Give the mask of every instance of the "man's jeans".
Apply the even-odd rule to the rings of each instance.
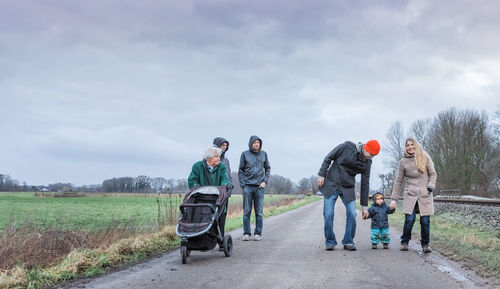
[[[324,217],[324,232],[326,240],[325,245],[328,246],[333,246],[337,245],[337,243],[334,232],[333,228],[334,218],[334,210],[336,201],[339,196],[339,192],[335,192],[328,200],[325,196],[324,199],[324,209],[323,213]],[[345,246],[349,246],[354,245],[354,240],[356,229],[356,205],[355,200],[346,203],[342,197],[341,199],[346,208],[346,222],[344,238],[343,237],[342,244]]]
[[[416,204],[412,213],[413,214],[405,214],[405,221],[403,230],[403,234],[401,238],[401,244],[408,244],[409,240],[411,239],[411,235],[413,226],[416,219],[416,210],[417,206]],[[430,241],[430,216],[420,216],[421,236],[421,246],[428,246]]]
[[[251,234],[250,220],[251,216],[252,206],[253,203],[255,213],[256,225],[255,229],[254,234],[262,235],[263,221],[263,208],[264,192],[264,188],[259,188],[259,186],[253,185],[247,185],[243,187],[243,224],[244,234],[252,235]]]

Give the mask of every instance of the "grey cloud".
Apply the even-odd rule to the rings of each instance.
[[[69,2],[3,1],[0,5],[0,94],[3,112],[0,116],[0,130],[7,132],[6,137],[20,143],[28,139],[0,168],[14,177],[29,180],[34,173],[31,159],[52,167],[36,179],[54,179],[60,176],[82,182],[127,174],[146,173],[168,177],[186,177],[191,165],[215,136],[224,136],[232,142],[228,156],[235,168],[241,151],[247,149],[248,138],[252,133],[261,136],[270,155],[273,172],[296,180],[315,174],[324,155],[338,143],[347,140],[364,141],[370,138],[383,139],[391,121],[401,119],[407,124],[419,118],[428,117],[452,105],[461,105],[478,109],[491,107],[499,88],[498,18],[494,15],[500,5],[493,1],[474,2],[386,1],[168,1],[77,1]],[[80,162],[99,169],[82,173],[78,169]],[[12,151],[15,147],[0,143],[0,151]],[[375,165],[376,171],[384,171],[383,165]]]

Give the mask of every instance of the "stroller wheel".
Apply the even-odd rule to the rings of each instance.
[[[187,262],[188,253],[187,246],[183,245],[182,244],[180,249],[181,251],[181,258],[182,264],[186,264]]]
[[[232,239],[231,235],[225,235],[224,238],[223,242],[224,248],[224,252],[226,256],[226,257],[230,257],[232,253],[232,248],[233,242],[232,244]]]

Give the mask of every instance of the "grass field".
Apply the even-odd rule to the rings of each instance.
[[[178,246],[180,242],[175,233],[175,226],[179,215],[180,195],[146,195],[112,194],[70,198],[35,197],[33,193],[0,193],[0,288],[36,288],[56,285],[62,281],[81,276],[91,277],[101,274],[114,267],[143,259],[149,256],[170,250]],[[299,199],[293,195],[264,195],[264,217],[272,216],[318,200],[315,196]],[[242,227],[242,195],[234,195],[229,200],[226,230]]]
[[[160,211],[160,218],[166,218],[167,224],[175,224],[179,215],[178,209],[183,197],[179,195],[164,195],[122,194],[90,195],[86,197],[65,198],[43,197],[35,197],[33,193],[0,193],[0,233],[7,224],[12,225],[30,223],[42,228],[53,228],[63,230],[80,230],[91,232],[106,228],[111,225],[124,226],[134,226],[148,228],[157,225]],[[229,200],[229,212],[240,209],[242,201],[241,195],[234,195]],[[264,199],[266,205],[282,199],[291,197],[284,195],[266,195]]]

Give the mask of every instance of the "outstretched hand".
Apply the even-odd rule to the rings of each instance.
[[[396,208],[396,202],[394,199],[392,202],[391,200],[390,207],[391,210]]]

